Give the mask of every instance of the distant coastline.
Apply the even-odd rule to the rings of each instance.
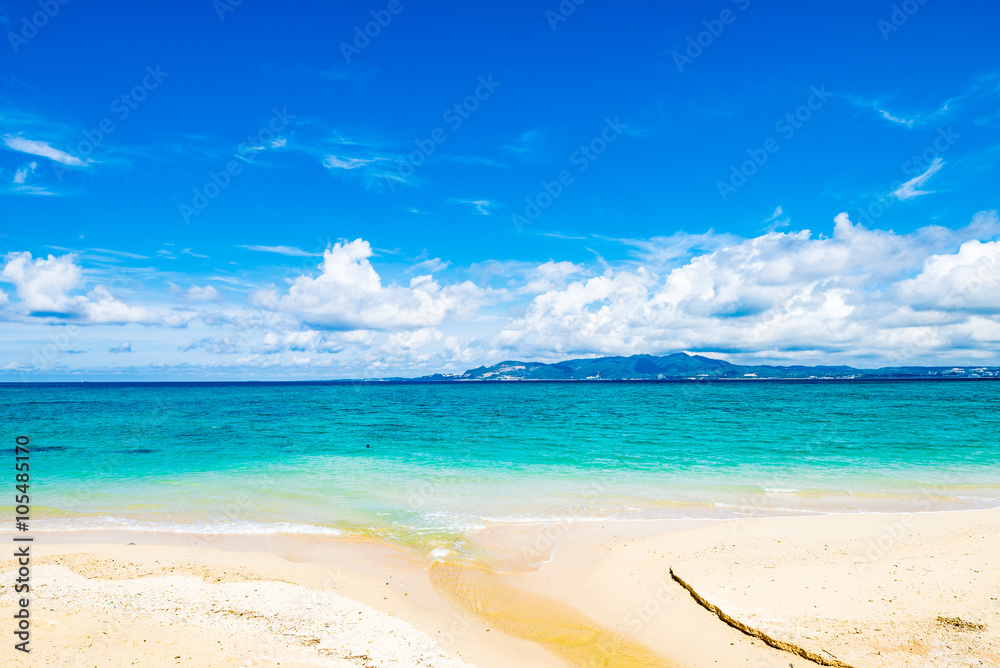
[[[660,382],[665,383],[796,381],[800,382],[1000,380],[1000,367],[977,365],[943,366],[901,366],[864,369],[849,366],[757,365],[738,365],[719,359],[684,353],[676,353],[664,356],[642,355],[572,359],[553,363],[507,360],[488,366],[482,366],[456,374],[436,374],[414,377],[373,377],[357,379],[217,380],[88,380],[0,381],[0,385],[49,384],[188,384],[218,383],[227,385],[245,383],[272,384],[393,384],[532,382],[617,383]]]
[[[718,359],[684,353],[675,353],[667,356],[637,355],[626,357],[618,356],[570,360],[554,363],[504,361],[489,367],[479,367],[454,376],[435,375],[421,378],[417,380],[587,380],[592,381],[623,380],[643,381],[681,380],[694,381],[717,380],[852,380],[875,379],[909,379],[1000,378],[1000,367],[976,366],[906,366],[859,369],[848,366],[815,366],[737,365]]]

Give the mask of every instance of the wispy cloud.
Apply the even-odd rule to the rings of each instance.
[[[328,81],[362,81],[372,79],[375,73],[375,69],[367,65],[353,64],[349,67],[343,66],[334,66],[328,69],[319,71],[319,77]]]
[[[572,236],[568,235],[558,232],[536,232],[537,236],[542,236],[566,240],[586,240],[587,237],[579,236]]]
[[[322,256],[322,253],[309,252],[296,247],[281,245],[275,246],[253,245],[242,245],[238,247],[250,250],[264,252],[296,257],[315,257]]]
[[[892,194],[898,199],[902,201],[910,200],[923,195],[931,194],[934,191],[927,191],[919,190],[927,181],[943,167],[944,163],[943,159],[937,158],[927,170],[922,174],[906,182]]]
[[[41,186],[25,185],[21,185],[14,188],[13,192],[20,194],[50,196],[58,194]]]
[[[765,231],[769,232],[773,232],[780,228],[787,227],[790,223],[790,218],[784,215],[783,207],[779,206],[778,205],[772,215],[763,221],[767,226]]]
[[[905,103],[890,100],[891,95],[873,98],[851,94],[844,96],[857,107],[874,110],[882,119],[907,128],[913,128],[939,122],[947,116],[959,113],[975,102],[995,97],[1000,91],[1000,74],[990,73],[976,78],[959,93],[954,95],[935,107],[921,111],[914,111],[904,114],[889,110],[891,106],[900,106]]]
[[[439,258],[431,258],[413,265],[407,269],[407,273],[420,272],[433,273],[442,271],[452,264],[450,261],[444,261]]]
[[[12,192],[19,194],[36,195],[55,195],[53,192],[44,187],[27,184],[28,179],[37,172],[38,163],[32,160],[30,163],[16,170],[11,182],[12,184]]]
[[[13,179],[13,183],[19,185],[24,184],[28,175],[34,174],[37,168],[37,162],[32,161],[29,164],[22,168],[17,170]]]
[[[913,127],[914,123],[914,119],[907,119],[898,117],[893,115],[889,112],[883,109],[876,110],[887,120],[891,121],[891,122],[903,125],[907,127]]]
[[[351,170],[367,166],[377,161],[377,159],[371,159],[344,157],[333,155],[326,155],[323,161],[323,166],[328,169],[338,169]]]
[[[889,108],[898,104],[887,99],[888,95],[874,98],[850,94],[844,96],[855,106],[859,108],[873,111],[882,119],[896,125],[911,129],[915,126],[925,124],[938,118],[945,113],[947,107],[945,106],[932,111],[921,113],[914,112],[903,114]]]
[[[491,215],[490,207],[495,206],[493,202],[489,200],[452,200],[456,203],[461,204],[468,204],[473,206],[480,215]]]
[[[501,149],[507,153],[512,154],[525,159],[537,159],[541,152],[542,146],[544,142],[545,131],[541,129],[532,129],[524,132],[512,142],[501,146]]]
[[[149,257],[144,255],[121,251],[99,248],[91,248],[90,251],[99,253],[112,255],[132,259],[149,259]]]
[[[82,160],[54,147],[43,141],[26,139],[22,137],[8,134],[4,136],[4,143],[12,150],[47,158],[65,165],[81,167],[90,164],[92,160]]]

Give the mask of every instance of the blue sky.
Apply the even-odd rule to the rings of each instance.
[[[347,3],[178,2],[158,8],[111,2],[0,2],[0,255],[0,367],[9,378],[88,378],[355,377],[452,371],[504,359],[698,351],[742,361],[844,362],[868,366],[912,362],[999,363],[1000,253],[996,187],[1000,154],[1000,56],[994,42],[1000,8],[974,2],[848,2],[812,6],[744,0],[697,3],[506,2],[439,8],[405,0]]]

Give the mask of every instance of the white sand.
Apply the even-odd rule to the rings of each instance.
[[[0,665],[53,666],[457,666],[554,668],[570,665],[557,643],[596,643],[586,666],[802,668],[816,664],[768,646],[724,624],[669,577],[670,568],[729,615],[774,637],[859,668],[1000,667],[1000,511],[900,515],[850,515],[705,523],[661,522],[587,522],[545,527],[498,527],[482,536],[501,551],[523,555],[518,546],[535,545],[544,553],[540,571],[486,576],[460,609],[441,587],[435,589],[426,566],[389,547],[350,539],[218,540],[209,548],[195,539],[142,535],[130,537],[141,544],[68,542],[95,538],[50,534],[33,545],[32,653],[28,662],[7,643],[0,650]],[[545,643],[530,634],[532,606],[583,626],[547,634]],[[0,617],[13,627],[13,562],[0,562]],[[641,660],[615,656],[612,645],[649,648]],[[518,605],[501,603],[487,614],[475,602],[505,600]],[[605,631],[628,642],[607,645]],[[943,624],[938,617],[962,620]]]
[[[343,668],[369,666],[463,668],[471,665],[441,649],[429,636],[382,612],[332,593],[283,582],[265,581],[207,582],[196,576],[153,576],[134,579],[108,580],[85,578],[60,565],[39,565],[31,573],[36,586],[32,608],[35,624],[30,665],[45,666],[87,665],[196,666],[320,666]],[[10,607],[11,588],[6,585],[1,598],[4,609]],[[12,573],[6,573],[3,580],[12,581]]]

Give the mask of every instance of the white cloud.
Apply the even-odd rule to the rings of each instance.
[[[588,272],[584,266],[565,261],[558,262],[551,260],[535,267],[528,273],[525,285],[518,291],[523,293],[538,294],[564,288],[569,277],[584,275]]]
[[[178,347],[179,352],[187,352],[193,350],[201,350],[213,354],[235,354],[243,351],[239,341],[235,337],[223,336],[213,336],[204,338],[200,340],[192,340]]]
[[[974,239],[963,244],[957,253],[932,255],[925,261],[921,272],[915,277],[900,283],[898,289],[901,299],[919,308],[928,309],[983,311],[994,313],[1000,312],[1000,242],[996,241],[984,243]]]
[[[47,142],[35,140],[29,140],[22,137],[8,134],[4,136],[4,143],[12,150],[39,156],[70,166],[85,166],[93,162],[89,160],[81,160],[63,151],[50,146]]]
[[[178,326],[183,324],[183,318],[177,315],[165,317],[150,309],[140,306],[129,306],[114,297],[107,287],[98,285],[85,296],[75,297],[79,308],[79,312],[88,323],[95,324],[121,324],[126,323],[159,324],[171,326]]]
[[[118,354],[119,353],[129,353],[133,352],[131,342],[123,342],[109,349],[109,352]]]
[[[323,161],[323,166],[328,169],[338,169],[351,170],[366,166],[376,161],[372,159],[353,158],[347,157],[341,157],[333,155],[327,155]]]
[[[13,183],[19,185],[24,184],[28,175],[36,173],[37,167],[37,162],[32,161],[27,165],[17,170],[13,178]]]
[[[907,127],[913,127],[914,123],[914,119],[907,119],[899,117],[893,115],[887,111],[882,109],[878,109],[878,111],[885,119],[895,123],[903,125]]]
[[[320,253],[309,252],[295,247],[282,245],[274,246],[252,245],[243,245],[239,247],[249,250],[272,253],[297,257],[320,257]]]
[[[777,206],[774,213],[762,222],[767,223],[766,232],[772,232],[790,225],[791,220],[785,215],[782,206]]]
[[[430,258],[417,263],[411,266],[406,272],[411,273],[417,271],[432,273],[445,270],[452,263],[439,259],[441,258]]]
[[[147,308],[128,306],[115,298],[107,287],[98,285],[85,295],[69,295],[71,291],[82,288],[84,283],[82,269],[76,264],[77,256],[71,253],[63,256],[32,259],[31,252],[11,252],[6,255],[4,267],[0,273],[0,280],[15,284],[18,301],[14,305],[20,307],[22,314],[39,317],[75,318],[87,323],[98,324],[142,323],[151,324],[182,324],[177,316],[166,318]]]
[[[442,287],[429,275],[415,276],[406,287],[395,285],[383,286],[379,275],[369,261],[373,251],[367,241],[358,239],[352,242],[338,243],[326,251],[317,277],[299,276],[284,295],[272,290],[258,292],[253,299],[254,305],[290,314],[311,325],[339,329],[403,329],[438,325],[448,319],[466,317],[476,311],[484,299],[484,290],[469,282]]]
[[[835,217],[831,232],[772,231],[747,239],[709,233],[620,241],[631,257],[607,263],[492,261],[448,272],[473,275],[477,284],[423,274],[397,284],[381,276],[368,243],[361,239],[336,244],[325,252],[316,271],[297,276],[286,285],[253,292],[250,305],[230,301],[251,285],[243,277],[222,294],[208,284],[225,278],[213,276],[169,291],[188,305],[156,308],[164,275],[147,274],[146,302],[126,304],[106,286],[92,284],[105,270],[84,268],[75,254],[34,258],[28,253],[8,253],[0,277],[14,288],[0,294],[0,312],[13,328],[29,322],[40,328],[68,320],[84,325],[123,324],[127,333],[110,335],[98,326],[92,335],[109,337],[104,350],[125,339],[159,342],[137,351],[127,359],[162,361],[155,351],[176,347],[174,363],[215,364],[232,370],[297,368],[296,358],[310,360],[305,368],[346,377],[452,372],[502,359],[559,359],[577,355],[659,353],[685,350],[737,356],[743,361],[870,364],[995,361],[1000,354],[1000,221],[995,212],[983,212],[961,229],[930,226],[903,234],[856,225],[844,213]],[[448,263],[436,257],[420,263],[420,270],[438,270]],[[128,301],[142,299],[141,287],[132,282]],[[189,329],[168,332],[157,327],[187,324]],[[397,257],[394,269],[400,273],[407,267]]]
[[[99,248],[93,248],[89,250],[97,253],[114,255],[115,256],[131,259],[149,259],[148,256],[127,252],[107,249]],[[53,246],[48,246],[51,248],[57,248]]]
[[[484,215],[491,215],[490,207],[494,205],[490,200],[454,200],[456,203],[472,205],[479,214]]]
[[[267,354],[291,351],[321,353],[333,353],[341,351],[346,347],[359,345],[366,348],[372,345],[376,338],[375,333],[369,330],[353,330],[333,332],[322,332],[310,329],[300,330],[268,331],[261,340],[252,346],[252,352],[259,354]]]
[[[68,292],[82,285],[82,270],[76,263],[76,255],[72,254],[56,257],[50,254],[47,258],[39,258],[33,261],[30,252],[15,252],[6,254],[4,267],[0,273],[0,279],[15,284],[18,297],[25,308],[33,312],[69,313],[74,310],[74,301],[69,297]]]
[[[443,335],[437,328],[423,328],[417,330],[393,333],[388,338],[386,348],[395,353],[407,352],[411,351],[420,350],[433,343],[443,340]]]
[[[214,286],[209,285],[203,287],[197,286],[193,286],[188,289],[185,295],[187,301],[194,302],[217,302],[222,301],[222,296]]]
[[[898,199],[903,201],[913,199],[919,196],[930,194],[934,191],[925,191],[919,190],[927,181],[943,167],[944,163],[943,158],[936,158],[929,168],[922,174],[906,182],[892,194]]]
[[[968,229],[956,231],[933,227],[905,235],[865,228],[837,215],[833,236],[814,238],[808,230],[789,234],[771,232],[694,258],[682,265],[657,274],[646,268],[608,268],[603,275],[570,282],[565,288],[535,296],[523,316],[510,320],[497,337],[499,347],[528,356],[558,357],[567,354],[598,353],[626,354],[674,350],[759,351],[797,350],[893,357],[908,352],[897,347],[903,329],[932,326],[938,338],[925,340],[928,346],[947,346],[974,335],[984,342],[997,323],[978,316],[973,312],[1000,308],[996,243],[966,242],[957,254],[933,255],[973,228],[996,231],[996,214],[980,217]],[[960,308],[966,314],[945,319],[937,312],[914,312],[908,304],[918,302],[925,308]],[[993,349],[1000,347],[1000,339],[991,339]]]

